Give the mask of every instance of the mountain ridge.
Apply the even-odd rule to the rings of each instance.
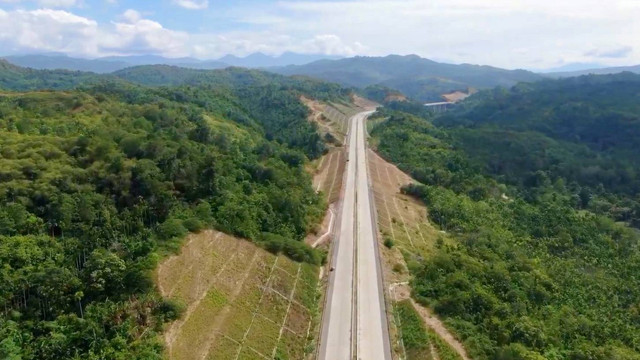
[[[448,92],[473,88],[488,88],[498,86],[510,87],[520,82],[527,82],[541,80],[542,76],[526,70],[507,70],[487,65],[457,64],[441,63],[415,55],[389,55],[382,57],[370,57],[360,56],[332,61],[323,60],[299,66],[288,66],[269,70],[285,75],[304,75],[338,83],[347,86],[353,86],[362,88],[373,85],[381,85],[390,87],[400,91],[410,97],[420,101],[430,101],[439,100],[441,95]]]
[[[630,72],[640,74],[640,65],[633,65],[629,66],[609,67],[590,68],[585,70],[567,71],[553,72],[542,74],[545,76],[555,78],[560,78],[573,77],[585,75],[604,75],[615,74],[625,72]]]
[[[10,55],[2,58],[15,65],[41,70],[64,70],[94,72],[100,74],[110,73],[130,67],[145,65],[169,65],[187,68],[212,70],[225,68],[231,66],[237,66],[251,68],[265,68],[277,66],[300,65],[323,59],[336,59],[340,57],[316,54],[302,54],[290,52],[286,52],[278,56],[271,56],[260,53],[255,53],[242,57],[227,55],[218,59],[199,59],[191,57],[171,58],[155,55],[110,56],[91,59],[71,57],[63,54],[54,53],[50,54],[36,54]]]

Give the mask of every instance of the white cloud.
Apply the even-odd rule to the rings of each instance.
[[[0,3],[10,3],[14,4],[30,2],[34,2],[41,6],[47,7],[58,8],[63,8],[77,6],[82,4],[82,0],[0,0]]]
[[[190,36],[190,47],[193,56],[203,58],[215,58],[227,54],[242,56],[257,52],[261,52],[268,55],[278,55],[286,51],[309,54],[320,54],[350,56],[359,54],[367,48],[357,42],[349,43],[345,42],[338,36],[334,34],[325,34],[306,37],[302,38],[284,34],[267,31],[243,31],[241,32],[232,32],[221,34],[200,34]]]
[[[349,44],[358,43],[365,44],[364,54],[375,55],[416,53],[422,56],[458,62],[488,64],[510,68],[521,67],[546,67],[571,62],[587,62],[605,59],[605,64],[640,63],[639,53],[629,52],[626,57],[595,58],[587,53],[593,49],[606,49],[614,47],[640,48],[640,21],[640,7],[637,0],[517,0],[362,0],[340,1],[330,0],[308,1],[283,1],[271,6],[237,9],[235,15],[241,21],[254,26],[263,26],[275,33],[296,34],[300,38],[307,38],[330,31]]]
[[[187,9],[194,10],[204,9],[208,8],[209,3],[208,0],[202,0],[198,1],[194,0],[173,0],[173,2],[179,6]]]
[[[141,14],[134,10],[129,9],[122,15],[123,21],[119,22],[113,22],[114,30],[108,33],[105,33],[103,38],[99,43],[99,51],[108,53],[129,54],[133,53],[142,54],[160,54],[168,56],[182,56],[189,55],[190,52],[186,45],[189,39],[189,34],[164,28],[161,24],[155,21],[142,18]]]
[[[46,7],[71,7],[76,5],[80,3],[80,1],[76,0],[38,0],[39,4]]]
[[[353,56],[361,53],[367,48],[357,41],[350,45],[343,42],[341,38],[334,34],[325,34],[321,35],[317,35],[311,39],[302,41],[299,51],[303,53],[334,55]]]
[[[0,10],[0,47],[7,50],[22,51],[57,51],[76,54],[89,53],[95,52],[94,42],[98,32],[98,25],[95,21],[60,10],[44,9],[30,11],[18,10],[9,12]]]
[[[78,56],[96,56],[140,53],[149,54],[158,54],[166,56],[183,56],[190,53],[187,45],[189,37],[187,33],[170,30],[165,28],[157,22],[143,18],[136,10],[128,10],[121,16],[122,20],[105,26],[100,26],[96,21],[61,10],[43,9],[29,11],[23,10],[5,11],[0,9],[0,47],[8,52],[19,53],[36,51],[40,52],[47,51],[61,52]]]
[[[640,32],[640,5],[638,0],[520,0],[309,0],[274,0],[261,4],[231,5],[215,15],[223,19],[225,30],[233,25],[233,30],[190,33],[167,28],[133,10],[128,10],[111,23],[101,23],[60,10],[14,10],[0,12],[0,48],[6,52],[37,50],[65,52],[74,55],[96,56],[114,54],[149,53],[171,56],[189,55],[204,58],[215,58],[226,54],[245,55],[258,51],[270,54],[279,54],[285,51],[349,55],[416,54],[438,60],[492,65],[510,68],[523,67],[536,68],[553,67],[575,62],[598,62],[608,65],[622,65],[640,62]],[[207,7],[209,2],[198,0],[173,0],[174,4],[193,9]],[[34,1],[53,1],[60,5],[74,3],[79,5],[80,0],[29,0]],[[17,2],[22,0],[0,0]]]

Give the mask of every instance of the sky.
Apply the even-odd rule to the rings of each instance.
[[[215,59],[228,54],[243,56],[256,52],[277,56],[286,51],[309,54],[381,56],[391,54],[415,54],[438,61],[457,63],[485,64],[507,68],[547,69],[578,63],[618,66],[640,64],[640,0],[308,0],[0,0],[0,55],[55,52],[77,57],[95,58],[104,56],[152,54],[168,57],[193,57],[203,59]]]

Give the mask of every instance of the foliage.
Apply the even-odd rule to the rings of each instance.
[[[431,358],[429,348],[430,340],[425,326],[419,314],[418,314],[409,300],[404,300],[397,303],[394,308],[400,327],[401,336],[407,356],[407,359],[418,359]]]
[[[20,91],[39,89],[68,89],[83,84],[98,82],[100,78],[97,74],[76,71],[62,70],[37,70],[19,67],[11,64],[4,59],[0,59],[0,89],[10,89]]]
[[[93,359],[122,358],[161,359],[162,346],[157,336],[163,323],[179,316],[182,306],[162,300],[155,292],[149,276],[160,254],[177,248],[181,236],[207,226],[258,241],[265,232],[283,240],[281,251],[301,261],[319,262],[315,253],[300,241],[323,214],[324,203],[312,189],[309,175],[304,171],[305,151],[312,155],[319,152],[296,94],[283,89],[267,94],[265,89],[228,90],[209,87],[147,88],[110,81],[103,81],[74,91],[54,92],[0,93],[0,319],[0,357],[22,359]],[[269,140],[269,133],[279,126],[303,134],[295,144]]]
[[[117,71],[112,74],[99,74],[61,70],[37,70],[21,68],[0,60],[0,88],[15,90],[60,89],[71,89],[79,87],[98,96],[105,94],[111,94],[124,101],[141,105],[159,96],[179,102],[186,101],[246,125],[251,124],[261,127],[267,138],[303,151],[310,158],[317,158],[326,150],[315,123],[300,120],[307,118],[308,108],[298,100],[302,94],[320,100],[338,100],[346,97],[349,92],[338,85],[302,77],[287,77],[256,70],[237,68],[229,68],[222,70],[198,70],[165,65],[138,66]],[[127,82],[151,86],[181,86],[172,88],[159,89],[155,92],[148,92],[141,88],[127,86]],[[227,98],[227,102],[212,101],[211,93]],[[304,161],[294,154],[284,155],[292,162]],[[230,101],[235,106],[226,106]],[[19,122],[18,126],[29,126]],[[120,90],[127,87],[127,91]]]
[[[461,109],[436,119],[436,123],[447,127],[453,144],[468,154],[470,161],[500,181],[517,187],[521,196],[531,200],[537,198],[543,187],[560,182],[564,183],[577,209],[584,209],[640,227],[640,159],[637,155],[640,148],[640,106],[636,96],[640,90],[640,75],[624,73],[603,76],[586,76],[561,80],[551,80],[530,84],[521,84],[509,90],[500,89],[482,92],[470,98]]]
[[[506,136],[486,136],[492,131],[501,131],[479,123],[500,118],[512,102],[505,102],[501,111],[491,115],[477,116],[478,124],[467,123],[468,117],[494,105],[477,99],[470,107],[437,119],[436,123],[447,127],[435,126],[427,120],[407,114],[388,111],[388,119],[374,127],[372,134],[378,141],[381,154],[411,174],[423,184],[403,188],[404,192],[421,198],[428,206],[430,219],[458,240],[456,246],[440,246],[433,256],[420,260],[420,266],[412,266],[414,295],[421,302],[433,308],[464,341],[474,359],[636,359],[640,350],[640,319],[638,309],[640,302],[640,234],[635,230],[612,220],[611,213],[591,211],[591,207],[580,205],[582,199],[593,201],[591,191],[581,197],[581,189],[591,189],[585,180],[570,177],[566,163],[562,162],[529,173],[531,160],[526,157],[517,162],[512,152],[535,157],[540,151],[540,140],[557,147],[557,158],[565,161],[588,162],[589,151],[605,158],[607,151],[594,146],[597,139],[560,139],[559,132],[551,131],[545,134],[524,125],[519,114],[535,113],[543,105],[556,100],[552,97],[540,99],[530,93],[528,104],[513,102],[513,113],[500,127],[518,127],[519,147],[502,146]],[[596,184],[594,194],[614,194],[619,201],[634,202],[638,193],[631,187],[622,187],[615,183]],[[483,155],[490,153],[496,158],[513,160],[528,170],[514,171],[508,176],[499,176],[491,170],[491,162]],[[632,165],[637,159],[622,155],[635,144],[622,135],[620,142],[607,148],[620,156],[621,161]],[[602,94],[591,87],[608,86],[606,80],[595,78],[579,86],[578,93]],[[585,116],[573,119],[576,131],[587,131],[577,124],[592,124],[593,117]],[[553,127],[554,121],[531,117],[537,127]],[[630,106],[637,91],[628,91],[619,102]],[[623,132],[634,133],[636,124],[627,118]],[[598,111],[602,113],[623,108],[603,104]],[[618,172],[621,163],[610,161],[609,168]],[[604,139],[609,134],[601,129],[601,135]],[[605,118],[616,123],[611,114]],[[462,123],[464,129],[452,125]]]
[[[258,241],[259,244],[269,251],[275,254],[283,253],[293,260],[319,265],[321,262],[321,255],[315,250],[298,241],[291,240],[277,234],[267,233],[262,233]]]

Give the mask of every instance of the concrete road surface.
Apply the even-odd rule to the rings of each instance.
[[[348,136],[348,155],[341,208],[339,216],[338,232],[334,238],[331,266],[335,269],[329,274],[329,285],[320,341],[319,360],[350,360],[355,358],[366,360],[391,360],[391,355],[381,273],[376,235],[374,211],[369,184],[366,156],[365,119],[372,112],[363,112],[355,115],[351,120]]]

